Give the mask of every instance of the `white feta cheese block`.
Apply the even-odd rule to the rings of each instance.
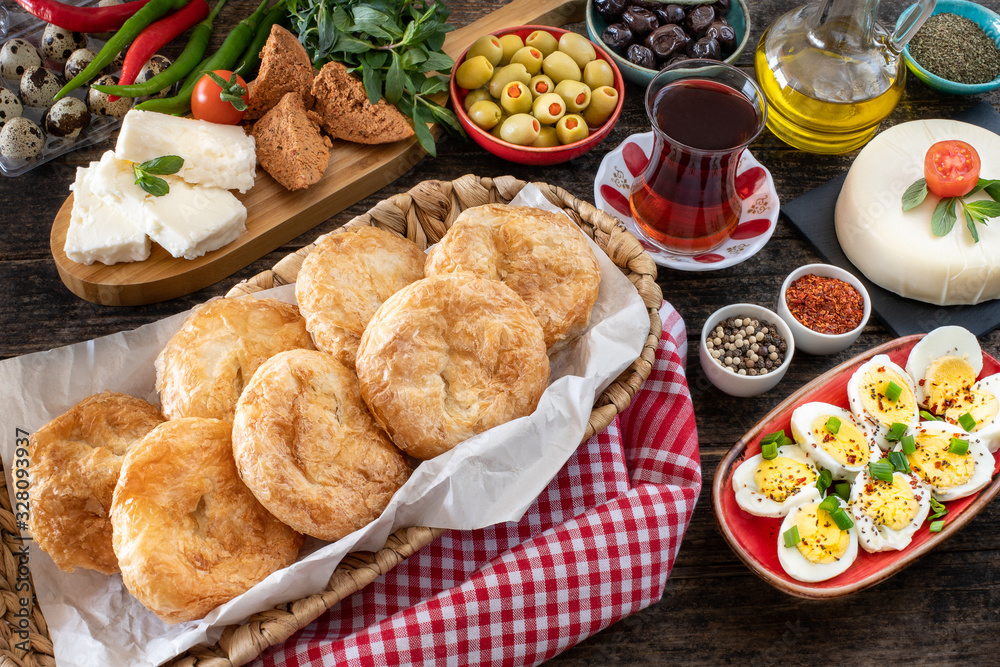
[[[223,246],[238,238],[245,231],[246,207],[227,189],[190,184],[174,176],[161,177],[169,184],[169,193],[159,197],[149,194],[136,184],[132,164],[116,158],[113,152],[107,151],[95,168],[95,194],[124,215],[136,221],[149,237],[176,258],[194,259]]]
[[[141,227],[95,195],[91,187],[97,163],[91,163],[91,167],[79,167],[71,190],[75,193],[64,251],[70,260],[88,265],[98,262],[108,265],[124,262],[143,261],[150,255],[150,241]]]
[[[116,146],[116,155],[119,159],[140,163],[166,155],[176,155],[184,159],[184,164],[176,175],[189,183],[236,190],[245,193],[253,186],[256,172],[255,142],[252,136],[248,136],[241,127],[224,125],[170,115],[132,109],[125,116]]]

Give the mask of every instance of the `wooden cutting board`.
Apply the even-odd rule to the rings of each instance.
[[[247,230],[240,238],[224,247],[195,260],[175,259],[156,244],[146,261],[107,266],[97,263],[88,266],[71,261],[63,251],[73,200],[71,193],[55,217],[50,237],[50,247],[61,279],[73,293],[89,301],[105,305],[138,305],[158,302],[187,294],[219,281],[360,200],[388,185],[417,164],[426,153],[415,139],[378,146],[367,146],[336,140],[333,146],[330,163],[322,180],[305,190],[288,192],[258,167],[255,186],[245,195],[237,195],[248,209]],[[581,19],[586,0],[513,0],[508,5],[473,23],[449,33],[444,46],[444,51],[456,59],[479,36],[510,26],[532,24],[556,26]]]

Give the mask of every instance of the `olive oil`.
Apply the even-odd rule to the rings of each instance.
[[[756,50],[754,60],[756,78],[768,103],[767,127],[781,140],[797,148],[815,153],[837,154],[849,152],[862,146],[873,137],[881,121],[891,113],[901,98],[905,83],[905,67],[893,68],[897,75],[888,78],[873,71],[866,81],[867,87],[860,89],[843,80],[841,86],[830,86],[820,91],[813,85],[817,78],[813,74],[816,67],[832,68],[836,73],[838,60],[842,67],[839,73],[850,72],[855,75],[859,63],[848,55],[768,48],[769,30],[763,34]]]

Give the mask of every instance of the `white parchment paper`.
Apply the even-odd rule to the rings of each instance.
[[[199,643],[215,643],[226,625],[240,622],[254,613],[322,590],[342,557],[354,550],[378,550],[397,528],[417,525],[466,530],[519,519],[581,442],[595,398],[640,354],[649,327],[647,312],[635,289],[602,250],[590,242],[600,263],[602,279],[590,326],[583,338],[553,359],[550,384],[533,415],[513,421],[469,439],[447,453],[420,465],[377,521],[333,544],[309,539],[294,565],[274,573],[247,593],[215,609],[204,620],[168,626],[129,595],[120,578],[78,568],[73,574],[63,572],[24,535],[30,547],[29,564],[39,601],[53,639],[57,664],[104,667],[157,665]],[[87,396],[105,390],[128,393],[157,404],[153,360],[188,314],[182,313],[135,330],[0,362],[0,421],[6,430],[0,449],[9,490],[14,493],[11,474],[16,428],[31,433]],[[533,186],[527,186],[512,203],[559,211]],[[255,294],[294,302],[294,285]]]

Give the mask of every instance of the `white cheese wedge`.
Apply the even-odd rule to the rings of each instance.
[[[851,167],[836,205],[835,223],[838,239],[846,255],[872,282],[902,296],[938,305],[974,304],[1000,297],[1000,219],[977,225],[979,243],[974,242],[960,208],[956,211],[958,220],[949,234],[938,238],[932,233],[931,216],[940,199],[930,192],[921,205],[903,213],[901,202],[903,192],[923,175],[924,157],[930,146],[939,141],[956,139],[967,142],[976,149],[982,160],[981,179],[1000,179],[1000,136],[974,125],[950,120],[923,120],[899,124],[879,134],[861,151]],[[984,193],[969,196],[968,201],[989,199]]]
[[[145,260],[150,255],[150,242],[142,228],[93,193],[91,185],[95,172],[96,162],[92,162],[90,167],[78,167],[75,181],[71,188],[74,193],[74,198],[64,251],[70,260],[88,265],[98,262],[108,265],[119,263]]]
[[[133,220],[150,237],[174,257],[194,259],[233,241],[245,231],[246,207],[227,189],[190,184],[174,176],[164,176],[170,191],[165,195],[157,197],[147,193],[136,184],[132,164],[116,158],[114,153],[108,150],[96,164],[92,188],[95,195],[123,215]]]
[[[125,116],[116,146],[117,159],[140,163],[166,155],[177,155],[184,159],[184,165],[176,175],[189,183],[247,192],[254,184],[256,165],[255,143],[253,137],[246,134],[242,128],[164,114],[132,109]]]

